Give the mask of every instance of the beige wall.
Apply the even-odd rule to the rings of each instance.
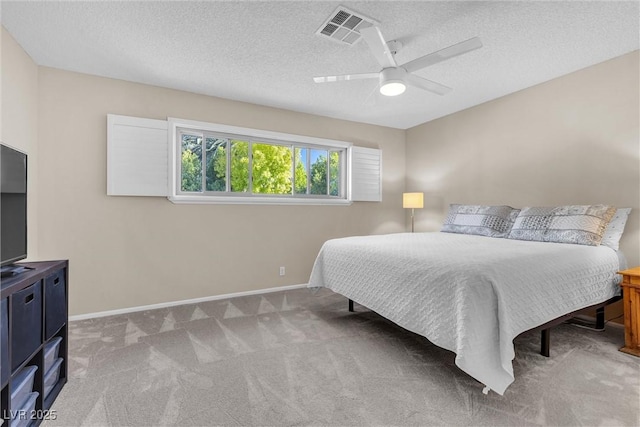
[[[38,143],[38,67],[6,30],[2,26],[0,35],[1,41],[0,70],[1,75],[0,120],[0,139],[3,143],[27,153],[28,157],[28,217],[27,221],[28,233],[28,255],[31,260],[37,259],[38,253],[38,224],[37,220],[38,204],[38,181],[37,177]]]
[[[404,231],[404,212],[401,206],[405,165],[404,131],[320,117],[156,87],[41,67],[39,73],[40,192],[39,242],[41,259],[68,258],[70,262],[70,313],[80,314],[307,282],[315,256],[324,240],[339,236]],[[384,178],[382,203],[355,203],[350,206],[177,205],[158,197],[115,197],[106,195],[106,117],[108,113],[159,119],[175,117],[348,141],[358,145],[383,149]],[[286,276],[279,277],[279,266],[286,266]]]
[[[406,191],[425,191],[425,208],[416,214],[416,230],[439,230],[449,203],[482,204],[507,204],[515,207],[602,203],[633,208],[620,245],[631,266],[640,265],[640,127],[639,53],[631,53],[516,93],[416,127],[407,131]]]

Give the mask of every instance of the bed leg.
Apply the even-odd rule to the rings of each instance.
[[[596,322],[595,329],[598,330],[604,330],[605,326],[605,311],[604,307],[599,307],[601,308],[596,309]]]
[[[549,357],[550,353],[550,332],[551,330],[552,329],[548,328],[541,331],[541,347],[540,354],[546,357]]]
[[[354,301],[350,299],[348,301],[348,308],[349,312],[353,312],[355,311],[354,308]]]

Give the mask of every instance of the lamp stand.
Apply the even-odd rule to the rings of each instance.
[[[411,208],[411,231],[413,234],[414,230],[414,208]]]

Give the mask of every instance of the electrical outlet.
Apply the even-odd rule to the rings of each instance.
[[[284,276],[285,274],[285,267],[283,266],[282,265],[279,269],[279,274],[280,276]]]

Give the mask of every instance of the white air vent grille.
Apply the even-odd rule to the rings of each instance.
[[[359,13],[346,8],[340,5],[320,27],[316,32],[316,34],[342,44],[352,45],[358,42],[361,38],[359,31],[360,30],[380,23]]]
[[[328,36],[331,36],[339,27],[333,24],[329,23],[321,30],[321,34]]]
[[[347,12],[343,10],[339,10],[337,14],[330,21],[338,25],[341,25],[352,15]]]
[[[345,28],[352,29],[353,29],[359,24],[363,21],[363,19],[357,16],[353,15],[343,24]]]

